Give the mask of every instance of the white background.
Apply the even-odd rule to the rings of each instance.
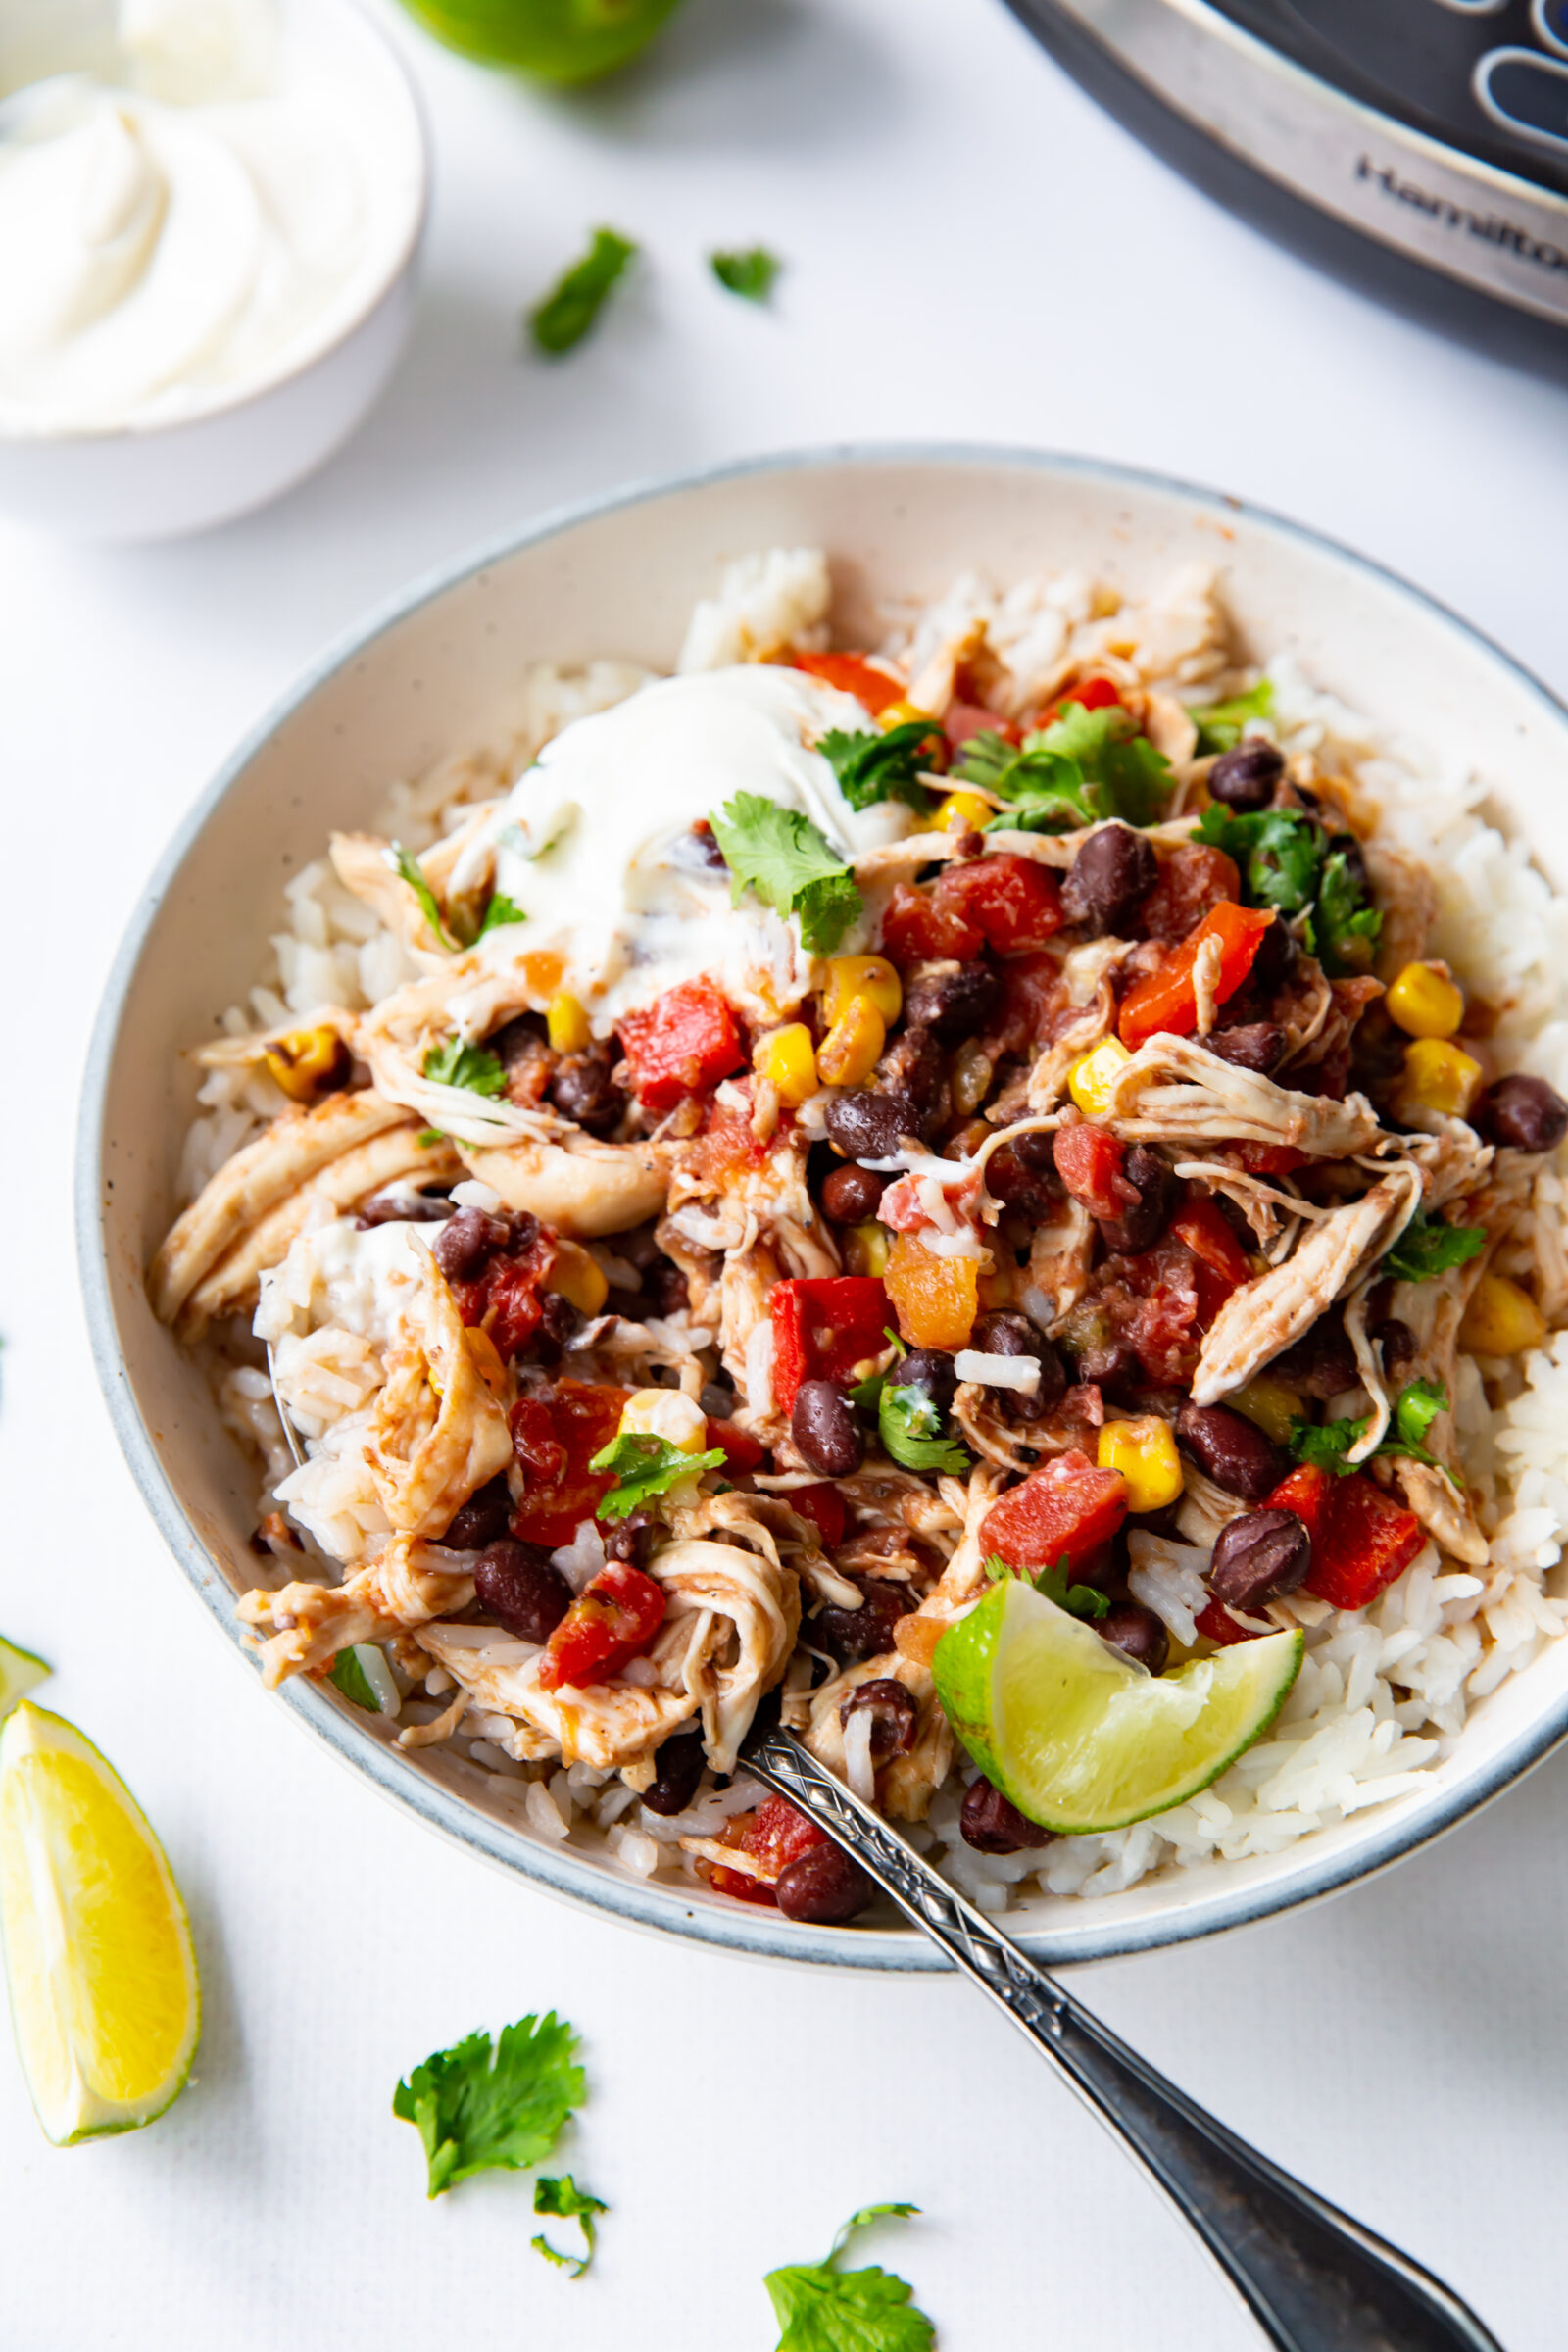
[[[325,641],[415,572],[564,498],[722,457],[853,435],[974,436],[1103,453],[1250,494],[1358,545],[1460,609],[1564,690],[1562,394],[1379,314],[1216,213],[1096,113],[992,0],[694,0],[655,59],[612,87],[568,102],[524,94],[406,34],[433,125],[438,189],[420,315],[404,370],[368,429],[320,477],[264,515],[199,541],[136,552],[75,552],[0,528],[6,1087],[2,1625],[60,1663],[49,1698],[103,1742],[149,1809],[191,1901],[208,2006],[196,2082],[151,2132],[63,2154],[41,2142],[8,2052],[0,2049],[4,2339],[10,2352],[431,2344],[762,2352],[774,2342],[760,2274],[819,2252],[860,2201],[907,2196],[926,2217],[870,2249],[913,2280],[950,2352],[1244,2352],[1257,2336],[1161,2204],[1037,2061],[959,1984],[810,1977],[663,1944],[559,1906],[449,1850],[318,1753],[226,1651],[164,1553],[117,1453],[87,1353],[73,1260],[69,1185],[78,1066],[105,969],[143,874],[222,754]],[[1560,1761],[1398,1874],[1293,1921],[1078,1979],[1078,1989],[1147,2054],[1278,2158],[1447,2275],[1518,2352],[1561,2347],[1561,2190],[1568,2082],[1561,1987],[1568,1914]],[[525,2184],[494,2176],[425,2208],[417,2140],[388,2110],[398,2074],[470,2029],[556,2005],[584,2033],[593,2093],[565,2160],[613,2206],[595,2275],[572,2286],[535,2260]],[[640,237],[646,258],[596,341],[553,367],[521,355],[516,318],[599,220]],[[790,260],[771,315],[724,297],[701,268],[705,249],[758,236]]]

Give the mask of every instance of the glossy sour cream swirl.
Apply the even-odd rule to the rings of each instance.
[[[782,918],[748,893],[732,906],[730,873],[708,862],[694,825],[714,816],[738,793],[754,794],[805,814],[846,862],[916,830],[914,812],[897,801],[854,811],[814,742],[830,729],[865,732],[870,723],[859,702],[794,669],[758,663],[650,683],[618,706],[567,725],[517,782],[475,852],[495,857],[494,888],[521,909],[525,921],[488,932],[478,950],[486,961],[560,959],[560,986],[582,1001],[598,1035],[673,985],[706,974],[756,1020],[773,1020],[797,1004],[809,987],[813,959],[801,944],[799,920]]]

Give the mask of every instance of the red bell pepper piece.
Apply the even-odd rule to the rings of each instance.
[[[1117,1030],[1123,1044],[1133,1051],[1158,1032],[1192,1035],[1198,1024],[1198,1006],[1192,974],[1200,948],[1210,938],[1220,943],[1220,967],[1214,991],[1215,1002],[1226,1002],[1248,977],[1263,935],[1274,921],[1271,909],[1248,909],[1224,901],[1212,908],[1158,969],[1134,987],[1122,1004]]]
[[[946,868],[932,888],[938,907],[956,909],[965,922],[974,925],[993,949],[1005,956],[1041,950],[1064,923],[1059,884],[1054,872],[1031,858],[999,853]]]
[[[1241,1624],[1218,1599],[1211,1598],[1195,1620],[1198,1633],[1220,1645],[1228,1645],[1261,1637],[1254,1629]]]
[[[611,1680],[633,1657],[647,1649],[664,1619],[667,1600],[662,1585],[627,1562],[610,1561],[572,1604],[551,1635],[538,1674],[539,1688],[551,1691],[565,1686],[582,1689]]]
[[[741,1474],[752,1472],[759,1468],[765,1457],[765,1449],[754,1437],[723,1420],[709,1417],[707,1421],[707,1448],[722,1450],[725,1458],[724,1468],[730,1473]]]
[[[887,1346],[885,1332],[895,1319],[884,1285],[879,1278],[847,1276],[784,1281],[774,1287],[769,1301],[774,1341],[773,1388],[778,1406],[786,1415],[792,1410],[797,1391],[804,1380],[821,1378],[843,1381],[858,1364],[881,1353]]]
[[[1241,1140],[1227,1146],[1243,1169],[1249,1173],[1266,1178],[1288,1176],[1306,1164],[1309,1154],[1295,1147]]]
[[[874,718],[888,707],[906,697],[906,686],[897,678],[857,653],[811,653],[796,651],[792,665],[828,685],[855,696]]]
[[[1311,1569],[1304,1589],[1337,1607],[1353,1610],[1366,1606],[1413,1561],[1428,1540],[1418,1518],[1367,1479],[1355,1473],[1333,1481],[1321,1528],[1313,1541]]]
[[[831,1549],[842,1542],[847,1524],[847,1506],[838,1489],[832,1483],[820,1483],[789,1491],[785,1498],[793,1509],[815,1524],[825,1548]]]
[[[1170,1230],[1190,1249],[1201,1267],[1222,1285],[1221,1298],[1252,1278],[1252,1269],[1244,1249],[1212,1199],[1200,1197],[1188,1202],[1174,1218]]]
[[[982,1556],[996,1552],[1011,1567],[1035,1570],[1054,1567],[1065,1557],[1069,1571],[1075,1571],[1117,1533],[1128,1511],[1128,1484],[1120,1472],[1099,1469],[1078,1449],[1070,1449],[1034,1471],[1019,1485],[1004,1493],[983,1520],[979,1534]]]
[[[570,1543],[580,1522],[593,1518],[614,1479],[589,1469],[590,1459],[615,1437],[629,1391],[566,1379],[556,1382],[548,1405],[536,1399],[520,1399],[510,1415],[514,1450],[525,1477],[525,1494],[510,1521],[513,1536],[553,1549]]]
[[[1058,716],[1065,706],[1076,703],[1090,710],[1122,706],[1122,696],[1112,680],[1098,675],[1068,689],[1041,716],[1040,725],[1048,725]]]
[[[680,984],[659,996],[650,1006],[622,1017],[617,1034],[631,1066],[637,1093],[645,1106],[657,1111],[670,1109],[687,1097],[705,1092],[741,1065],[745,1058],[735,1018],[728,1002],[711,982],[702,979]]]
[[[738,1850],[756,1858],[776,1876],[811,1848],[827,1841],[825,1833],[784,1798],[768,1797],[750,1818],[734,1824],[728,1839]],[[710,1863],[703,1865],[715,1891],[763,1906],[776,1903],[772,1883]]]
[[[1068,1192],[1097,1217],[1118,1219],[1138,1197],[1136,1189],[1123,1176],[1124,1147],[1109,1131],[1085,1119],[1059,1128],[1054,1143],[1055,1168]]]
[[[904,968],[931,959],[973,960],[982,951],[986,940],[977,923],[969,919],[956,904],[939,904],[931,889],[896,884],[882,925],[882,950],[892,961]]]
[[[1335,1475],[1319,1467],[1303,1464],[1291,1472],[1269,1495],[1261,1508],[1293,1511],[1302,1522],[1314,1544],[1322,1528],[1331,1492],[1336,1482]]]

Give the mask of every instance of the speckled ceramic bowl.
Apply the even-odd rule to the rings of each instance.
[[[329,828],[363,824],[390,783],[498,730],[528,662],[617,656],[668,666],[692,605],[735,554],[771,545],[823,544],[833,556],[846,630],[873,629],[882,599],[930,597],[970,566],[1006,580],[1046,564],[1082,567],[1135,588],[1197,557],[1218,564],[1241,627],[1259,649],[1296,653],[1312,678],[1378,721],[1437,745],[1494,780],[1499,818],[1528,834],[1544,868],[1568,882],[1568,713],[1532,679],[1451,614],[1361,559],[1229,498],[1102,465],[1025,451],[924,447],[851,449],[754,462],[694,478],[635,488],[533,523],[410,589],[328,654],[229,760],[172,845],[121,948],[87,1065],[78,1176],[79,1244],[95,1356],[117,1428],[140,1487],[179,1564],[228,1641],[239,1643],[233,1598],[250,1583],[254,1476],[220,1424],[200,1372],[147,1308],[141,1272],[170,1220],[172,1183],[194,1081],[177,1056],[252,982],[287,877],[320,851]],[[1031,1950],[1054,1964],[1135,1952],[1214,1933],[1333,1892],[1409,1853],[1490,1798],[1545,1754],[1568,1729],[1568,1643],[1558,1644],[1478,1705],[1453,1751],[1413,1790],[1268,1858],[1181,1870],[1101,1900],[1032,1897],[1006,1920]],[[625,1920],[752,1954],[899,1971],[942,1965],[923,1937],[894,1925],[824,1929],[627,1874],[600,1848],[539,1840],[498,1804],[478,1768],[451,1756],[407,1757],[330,1688],[292,1681],[277,1697],[343,1762],[476,1854]]]

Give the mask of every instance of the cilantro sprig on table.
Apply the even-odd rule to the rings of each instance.
[[[749,249],[712,251],[709,257],[710,267],[715,278],[728,291],[741,298],[761,305],[768,300],[773,286],[784,266],[780,259],[764,247],[757,246]]]
[[[466,1043],[454,1036],[426,1050],[421,1066],[422,1074],[434,1082],[473,1093],[491,1100],[505,1092],[506,1071],[498,1056],[485,1047]]]
[[[1426,1448],[1424,1442],[1434,1418],[1450,1407],[1445,1389],[1421,1379],[1405,1385],[1396,1402],[1392,1429],[1365,1459],[1382,1457],[1410,1459],[1441,1471],[1458,1488],[1463,1480]],[[1289,1442],[1298,1460],[1344,1477],[1365,1466],[1363,1462],[1352,1462],[1346,1457],[1370,1425],[1370,1415],[1314,1424],[1298,1419],[1292,1421]]]
[[[598,1517],[617,1522],[685,1480],[723,1465],[727,1457],[720,1447],[692,1455],[652,1433],[623,1432],[592,1457],[589,1467],[596,1473],[613,1475],[617,1483],[598,1505]]]
[[[747,889],[781,915],[799,917],[803,943],[810,954],[831,954],[862,911],[862,902],[851,870],[807,816],[756,794],[738,793],[710,822],[732,875],[732,903],[737,904]]]
[[[1054,1566],[1032,1572],[1014,1567],[994,1552],[983,1563],[986,1574],[995,1582],[1010,1579],[1031,1584],[1039,1592],[1068,1613],[1085,1620],[1098,1621],[1108,1615],[1110,1602],[1107,1596],[1093,1586],[1070,1581],[1068,1557],[1064,1554]]]
[[[586,2096],[585,2075],[577,2061],[578,2037],[571,2026],[551,2012],[541,2018],[532,2014],[502,2030],[495,2041],[481,2029],[451,2048],[434,2054],[399,2082],[393,2100],[393,2115],[416,2125],[425,2149],[430,2199],[485,2169],[529,2169],[549,2156],[565,2122]]]
[[[528,329],[536,349],[556,357],[574,347],[590,333],[612,289],[640,249],[635,242],[603,225],[595,230],[589,252],[563,273],[549,293],[527,315]]]
[[[1265,677],[1245,693],[1203,706],[1188,706],[1189,714],[1198,727],[1197,754],[1202,756],[1222,753],[1235,747],[1242,737],[1248,722],[1252,719],[1272,719],[1274,712],[1274,691],[1271,681]]]
[[[561,2250],[541,2232],[530,2239],[530,2247],[553,2265],[565,2270],[572,2278],[582,2278],[592,2263],[596,2242],[596,2217],[609,2210],[604,2202],[577,2187],[570,2174],[557,2178],[540,2178],[535,2180],[533,2207],[535,2214],[578,2220],[585,2247],[581,2257]]]
[[[1152,824],[1163,814],[1174,782],[1168,763],[1125,710],[1113,706],[1093,710],[1069,701],[1049,726],[1029,733],[1017,748],[990,730],[970,738],[954,772],[956,781],[972,783],[1006,803],[988,828],[1055,831],[1116,818],[1138,827]]]
[[[820,2263],[784,2266],[767,2274],[764,2280],[781,2332],[776,2352],[929,2352],[936,2339],[933,2322],[912,2303],[912,2289],[906,2281],[874,2265],[851,2271],[840,2268],[840,2259],[853,2232],[885,2218],[908,2219],[920,2210],[909,2203],[887,2203],[859,2209],[838,2233],[827,2256]]]
[[[941,731],[926,721],[904,721],[884,731],[828,729],[813,747],[831,764],[845,800],[858,811],[886,800],[899,799],[922,813],[931,808],[931,792],[920,780],[921,768],[928,767],[933,740],[941,741]]]
[[[1383,1259],[1383,1273],[1411,1283],[1427,1280],[1467,1262],[1486,1249],[1488,1236],[1484,1228],[1448,1224],[1419,1208]]]

